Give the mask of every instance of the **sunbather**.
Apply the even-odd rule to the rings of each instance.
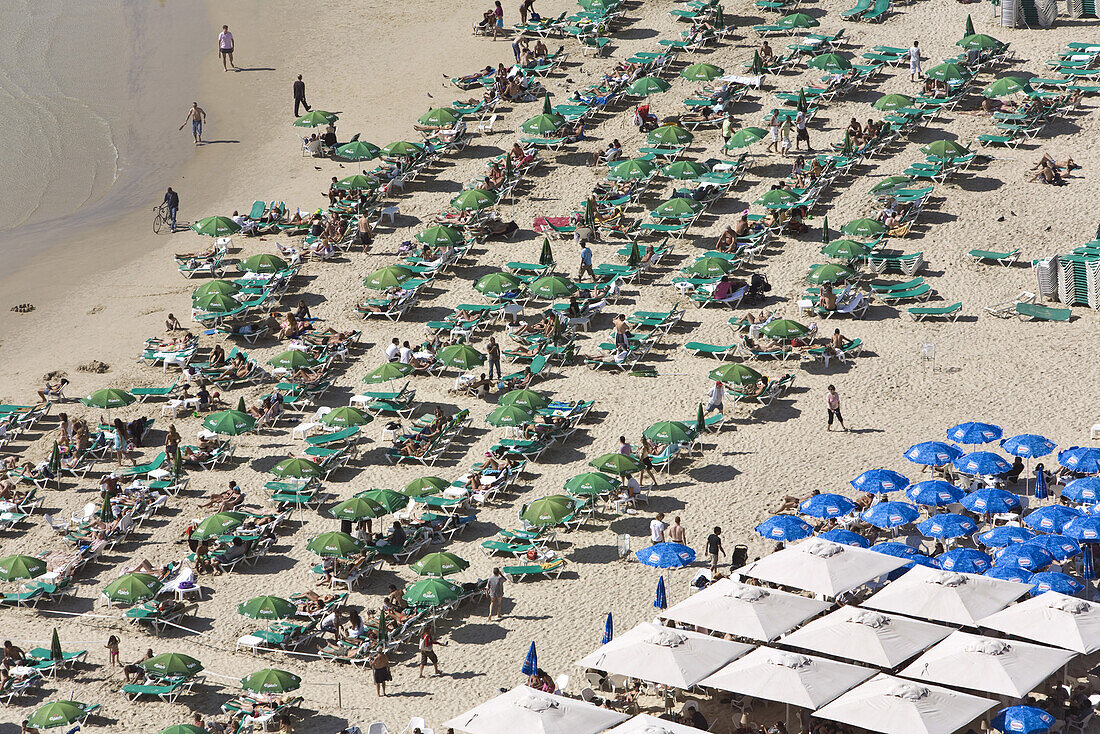
[[[68,379],[62,378],[58,382],[54,383],[46,381],[43,388],[37,392],[40,398],[43,403],[48,402],[58,397],[63,393],[65,386],[69,384]]]
[[[140,681],[146,679],[146,671],[140,664],[154,657],[152,649],[147,649],[144,655],[136,661],[123,667],[123,672],[125,679],[128,684],[134,681]]]

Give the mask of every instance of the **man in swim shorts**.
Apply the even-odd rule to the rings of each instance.
[[[184,122],[178,130],[183,130],[189,120],[191,123],[194,140],[196,145],[202,144],[202,129],[206,114],[202,107],[199,107],[197,100],[189,110]]]

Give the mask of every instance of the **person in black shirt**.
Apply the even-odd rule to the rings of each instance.
[[[706,540],[706,552],[710,562],[710,566],[712,574],[717,572],[719,554],[725,554],[720,537],[721,528],[716,526]]]
[[[179,205],[179,195],[170,186],[164,196],[163,203],[168,207],[168,219],[173,233],[176,229],[177,216]]]
[[[300,106],[304,108],[307,113],[311,111],[311,107],[306,100],[306,94],[305,85],[301,75],[298,75],[296,80],[293,84],[294,115],[296,118],[300,116],[299,113]]]

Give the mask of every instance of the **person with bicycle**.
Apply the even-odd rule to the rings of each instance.
[[[170,225],[170,231],[174,232],[176,229],[176,224],[179,205],[179,195],[170,186],[164,196],[163,205],[167,210],[167,214],[166,218]]]

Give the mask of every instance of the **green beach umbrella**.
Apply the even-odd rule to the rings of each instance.
[[[707,173],[707,169],[700,163],[693,161],[679,161],[666,165],[661,169],[661,173],[667,177],[679,180],[694,180]]]
[[[705,207],[704,203],[683,197],[675,197],[658,205],[651,213],[655,218],[670,219],[687,219],[693,217]]]
[[[926,72],[926,76],[934,80],[947,83],[962,80],[965,76],[963,69],[956,64],[948,62],[933,67]]]
[[[830,235],[827,215],[823,218],[822,233],[822,243],[827,244],[830,240]]]
[[[422,144],[406,141],[397,141],[384,146],[381,150],[382,155],[389,157],[413,157],[422,153],[424,148]]]
[[[195,301],[201,296],[212,293],[217,293],[225,295],[234,295],[240,292],[241,287],[234,282],[222,279],[215,279],[207,282],[197,287],[193,293],[193,301]]]
[[[709,373],[709,377],[714,380],[724,383],[742,386],[754,384],[762,379],[762,374],[751,368],[741,364],[732,363],[724,365],[713,370]]]
[[[554,133],[564,125],[565,119],[562,115],[551,113],[543,113],[531,117],[519,126],[522,131],[531,135],[546,136]]]
[[[548,267],[554,265],[555,262],[550,242],[548,238],[544,238],[539,259],[539,264]]]
[[[798,200],[797,196],[793,193],[785,189],[771,189],[755,201],[755,204],[762,205],[770,209],[786,208]]]
[[[540,277],[528,285],[528,290],[533,294],[542,298],[551,299],[567,298],[577,292],[578,288],[569,279],[562,276],[549,275]]]
[[[406,495],[391,489],[369,489],[358,493],[354,496],[374,501],[391,513],[402,509],[408,505],[410,498]]]
[[[629,159],[613,165],[606,177],[608,180],[617,181],[642,180],[648,178],[652,175],[655,168],[654,164],[648,161],[637,159]]]
[[[54,476],[59,476],[62,469],[60,450],[57,440],[54,440],[47,466]]]
[[[429,127],[450,128],[461,119],[461,115],[453,109],[448,107],[442,107],[438,108],[432,108],[418,118],[418,123],[422,126]]]
[[[724,147],[729,148],[744,148],[756,142],[765,137],[767,133],[763,128],[757,127],[747,127],[732,135]]]
[[[428,476],[415,479],[406,484],[402,493],[411,498],[416,497],[437,494],[450,485],[449,482],[441,478],[432,476]]]
[[[442,577],[463,571],[469,567],[469,562],[452,553],[446,552],[435,552],[427,554],[414,563],[411,568],[418,576],[433,577]]]
[[[842,155],[846,156],[850,156],[853,151],[853,145],[850,132],[846,131],[843,143],[842,150]]]
[[[843,233],[853,237],[861,237],[870,238],[886,233],[886,227],[879,221],[865,218],[861,218],[850,221],[841,228]]]
[[[520,290],[522,285],[522,281],[514,275],[502,271],[487,274],[479,279],[474,286],[475,290],[489,297],[498,297],[506,293]]]
[[[17,554],[0,559],[0,581],[10,581],[35,578],[45,573],[48,567],[44,560],[31,556]]]
[[[164,653],[143,661],[139,663],[140,667],[152,674],[163,677],[177,677],[186,678],[194,675],[204,669],[203,664],[198,660],[188,655],[180,653]]]
[[[462,593],[462,587],[444,579],[435,577],[425,577],[407,586],[402,598],[411,605],[419,607],[437,607],[456,601]]]
[[[529,389],[517,389],[509,392],[500,397],[498,403],[500,405],[517,405],[530,411],[538,410],[545,407],[550,404],[550,400],[539,393]]]
[[[948,158],[955,157],[969,153],[969,149],[955,141],[941,139],[925,145],[921,149],[925,154],[941,158]]]
[[[778,25],[788,29],[795,28],[805,29],[819,26],[820,24],[816,19],[803,13],[794,13],[784,17],[779,20]]]
[[[754,52],[753,59],[750,68],[750,73],[753,75],[761,75],[765,72],[765,68],[762,59],[758,50]]]
[[[552,495],[537,499],[527,504],[521,509],[520,518],[530,525],[541,527],[560,524],[574,515],[576,511],[576,500],[566,495]]]
[[[200,219],[191,225],[190,229],[201,235],[213,237],[221,237],[237,233],[241,230],[241,226],[228,217],[220,216],[210,216]]]
[[[412,373],[414,369],[411,365],[398,362],[388,362],[376,368],[370,372],[363,378],[363,382],[370,384],[378,384],[402,378]]]
[[[104,388],[96,391],[85,397],[80,399],[81,403],[86,406],[107,409],[113,409],[126,406],[136,402],[136,398],[128,392],[120,389],[110,388]]]
[[[61,645],[57,628],[56,627],[52,629],[50,645],[50,660],[58,662],[62,662],[64,659],[64,654]]]
[[[362,550],[362,543],[350,535],[339,531],[331,531],[319,535],[310,540],[306,545],[307,549],[318,555],[329,557],[348,557]]]
[[[299,127],[313,128],[330,124],[338,120],[338,115],[330,112],[318,109],[315,109],[296,119],[293,125]]]
[[[658,77],[646,76],[638,79],[634,82],[625,90],[627,94],[644,97],[649,95],[666,91],[670,88],[670,84],[666,81]]]
[[[846,59],[838,54],[832,53],[825,53],[814,57],[806,64],[810,67],[828,71],[846,71],[852,69],[852,64]]]
[[[264,694],[271,694],[284,693],[299,689],[301,682],[301,678],[293,673],[277,669],[264,669],[250,674],[241,679],[241,686],[246,690]]]
[[[323,416],[319,421],[326,426],[336,428],[341,428],[364,425],[373,421],[373,417],[354,407],[348,406],[342,406],[334,409]]]
[[[975,34],[975,29],[973,23],[972,18],[970,13],[968,13],[964,32],[964,36],[969,36]]]
[[[464,191],[452,199],[450,203],[453,208],[459,211],[479,211],[493,206],[497,201],[497,195],[483,189],[476,188]]]
[[[47,703],[37,708],[27,719],[28,725],[35,729],[46,729],[66,726],[80,721],[87,716],[86,704],[74,701],[63,700]]]
[[[594,467],[599,470],[608,473],[618,475],[623,475],[637,472],[640,468],[640,462],[633,457],[618,453],[610,453],[601,456],[589,462],[589,465]]]
[[[177,724],[168,727],[160,731],[159,734],[208,734],[208,730],[202,727],[197,726],[193,724]]]
[[[162,586],[161,582],[154,576],[144,573],[130,573],[122,576],[107,585],[102,593],[112,602],[123,604],[135,604],[153,598]]]
[[[227,511],[214,514],[200,521],[188,538],[196,540],[204,540],[218,537],[226,534],[243,524],[247,516],[243,513],[236,511]]]
[[[706,430],[706,422],[704,410],[702,403],[698,403],[696,422],[695,429],[697,434],[702,435]]]
[[[296,371],[300,369],[311,368],[316,366],[317,362],[304,352],[299,350],[288,350],[269,359],[267,363],[272,366],[279,368],[284,368]]]
[[[240,263],[240,268],[245,271],[255,273],[267,274],[279,272],[288,269],[288,263],[280,257],[267,253],[261,253],[249,257]]]
[[[777,319],[767,324],[761,329],[761,333],[773,339],[790,339],[800,337],[809,333],[809,328],[798,322],[787,319]]]
[[[822,264],[811,268],[806,280],[812,284],[825,285],[841,282],[851,279],[856,276],[855,271],[843,266],[832,264]]]
[[[693,134],[678,125],[672,124],[665,124],[651,131],[647,136],[647,142],[651,145],[683,145],[690,144],[694,138]]]
[[[1019,77],[1011,76],[1007,76],[994,81],[983,89],[983,95],[987,97],[994,98],[1008,96],[1029,90],[1031,86],[1026,79]]]
[[[596,227],[596,205],[593,197],[590,197],[586,200],[583,220],[586,226],[594,228]]]
[[[246,412],[238,410],[225,410],[210,414],[203,421],[203,427],[217,434],[235,436],[251,431],[256,426],[256,419]]]
[[[678,421],[660,421],[646,428],[643,432],[643,436],[650,440],[660,444],[689,443],[692,439],[688,426]]]
[[[976,34],[972,33],[959,40],[956,44],[965,49],[977,49],[984,50],[998,48],[1004,44],[1000,41],[986,34]]]
[[[518,426],[534,422],[534,415],[526,409],[518,405],[498,405],[486,418],[486,422],[493,426],[500,427],[511,427]]]
[[[893,111],[904,108],[911,107],[914,101],[913,98],[903,94],[885,94],[875,101],[872,106],[876,109],[882,111]]]
[[[253,619],[272,620],[291,618],[297,614],[297,606],[288,600],[281,597],[266,595],[253,598],[239,604],[237,608],[238,613]]]
[[[415,235],[414,239],[424,244],[434,247],[442,246],[446,245],[455,246],[461,245],[464,241],[462,233],[455,229],[444,225],[436,225],[427,228],[422,232]]]
[[[364,141],[352,141],[339,146],[335,150],[336,156],[344,160],[357,161],[371,160],[377,158],[381,151],[379,147],[371,143]]]
[[[633,267],[639,265],[642,259],[638,247],[638,243],[636,240],[631,243],[631,247],[627,259],[627,265]]]
[[[362,174],[353,174],[338,181],[335,185],[336,188],[344,190],[371,189],[378,184],[377,180],[369,176]]]
[[[837,239],[829,242],[821,248],[821,253],[832,258],[848,260],[855,258],[864,257],[871,252],[871,247],[865,244],[849,239]]]
[[[384,290],[399,287],[414,276],[414,272],[408,268],[400,265],[390,264],[371,273],[364,279],[364,286],[377,290]]]
[[[618,490],[621,486],[620,482],[604,473],[596,472],[586,472],[575,476],[566,481],[563,488],[571,494],[584,496],[604,494]]]
[[[724,69],[708,63],[696,63],[685,67],[680,73],[681,78],[697,81],[711,81],[724,73]]]
[[[241,302],[231,295],[215,292],[212,292],[199,295],[193,298],[193,307],[212,313],[227,312],[232,311],[241,306]]]
[[[436,356],[437,361],[447,366],[463,370],[467,370],[485,364],[485,356],[467,344],[452,344],[439,350]]]
[[[736,269],[736,265],[727,259],[710,256],[698,258],[692,265],[684,270],[699,277],[708,278],[718,277],[729,273]]]
[[[804,88],[800,88],[799,92],[796,106],[798,111],[805,112],[808,108],[807,98],[806,97]]]
[[[330,513],[333,518],[353,522],[381,517],[389,513],[388,509],[376,501],[362,496],[355,496],[339,503],[330,509]]]
[[[902,175],[892,175],[882,179],[871,188],[869,193],[874,194],[880,194],[891,193],[910,184],[913,180],[911,177]]]
[[[272,474],[279,478],[295,478],[299,479],[320,477],[323,473],[321,466],[315,462],[307,459],[297,458],[289,458],[280,462],[270,470]]]

